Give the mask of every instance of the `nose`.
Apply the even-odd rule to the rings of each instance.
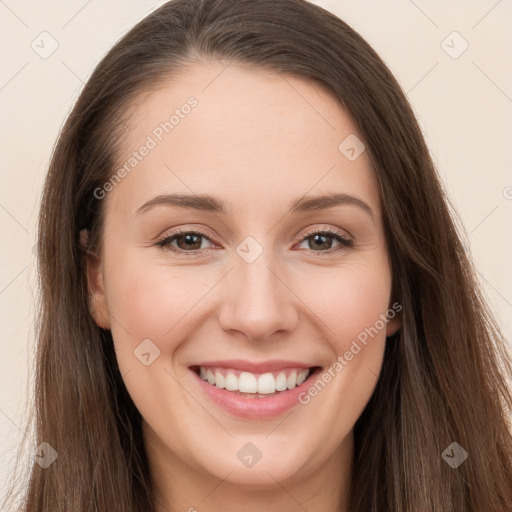
[[[219,321],[222,328],[230,334],[234,334],[241,338],[244,337],[251,341],[264,341],[283,336],[295,329],[298,321],[298,310],[295,303],[297,299],[287,282],[286,276],[276,268],[272,262],[271,251],[265,251],[255,262],[249,263],[240,258],[236,261],[233,269],[223,281],[224,291],[223,295],[224,300],[220,308]]]

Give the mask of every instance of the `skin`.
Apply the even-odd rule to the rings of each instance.
[[[132,108],[118,161],[121,166],[162,121],[194,95],[199,104],[104,198],[106,211],[102,249],[98,258],[91,257],[88,264],[91,311],[98,325],[111,329],[120,370],[129,392],[143,418],[144,437],[160,511],[262,511],[345,510],[353,449],[353,426],[370,398],[381,370],[385,339],[400,327],[396,316],[306,405],[299,404],[276,419],[239,419],[220,408],[201,392],[188,365],[206,360],[241,359],[252,361],[283,359],[306,362],[327,368],[349,349],[353,340],[391,307],[391,275],[376,183],[366,150],[354,161],[350,161],[337,149],[342,139],[358,131],[339,103],[319,84],[231,63],[193,63],[165,86],[140,96]],[[137,210],[154,197],[172,193],[213,195],[229,203],[227,215],[161,204],[136,215]],[[330,193],[351,194],[369,205],[374,217],[352,203],[321,210],[288,213],[290,203],[299,198]],[[200,246],[200,255],[178,254],[154,243],[177,228],[206,234],[190,251]],[[235,250],[248,235],[254,238],[264,251],[253,263],[247,263]],[[161,354],[147,367],[133,355],[143,339],[151,339]],[[345,247],[333,237],[316,243],[305,228],[320,232],[328,227],[353,240],[353,246]],[[249,441],[263,454],[251,469],[241,463],[236,454]],[[183,239],[172,242],[174,248],[188,248]]]

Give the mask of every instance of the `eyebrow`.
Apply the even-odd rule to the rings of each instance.
[[[169,194],[158,196],[150,200],[141,206],[134,214],[137,215],[144,213],[158,205],[173,206],[188,209],[192,209],[222,214],[226,215],[230,209],[227,203],[219,198],[208,195]],[[375,215],[370,206],[362,200],[354,196],[342,193],[337,194],[332,194],[306,197],[304,196],[294,201],[290,204],[289,211],[293,213],[328,209],[340,205],[351,205],[359,207],[374,219]]]

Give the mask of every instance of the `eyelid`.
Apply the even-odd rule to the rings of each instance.
[[[342,230],[339,228],[334,228],[330,226],[324,227],[320,227],[317,225],[310,228],[306,228],[303,232],[302,230],[300,237],[297,241],[302,241],[309,236],[319,233],[328,233],[332,235],[336,235],[341,237],[347,239],[353,240],[353,238],[346,230]]]

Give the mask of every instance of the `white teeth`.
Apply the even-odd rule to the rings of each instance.
[[[239,390],[239,386],[238,377],[229,371],[225,379],[225,388],[229,391],[237,391]]]
[[[215,377],[212,371],[208,370],[207,369],[206,377],[207,381],[211,384],[214,385],[215,383]]]
[[[304,370],[297,375],[297,386],[303,383],[306,379],[308,374],[308,370]]]
[[[215,373],[215,385],[220,388],[225,388],[225,379],[221,372],[217,370]]]
[[[302,384],[308,377],[310,370],[306,369],[299,371],[295,369],[290,371],[288,375],[283,371],[279,373],[275,378],[273,373],[269,372],[257,376],[250,372],[241,372],[238,377],[233,371],[214,368],[208,369],[204,367],[200,367],[199,372],[201,379],[219,388],[224,388],[229,391],[239,391],[244,393],[268,395],[294,388]]]
[[[288,376],[287,379],[287,388],[289,389],[293,389],[297,384],[297,374],[296,370],[292,370]]]
[[[273,373],[266,373],[259,376],[257,383],[257,387],[258,393],[263,394],[270,394],[276,392],[276,382],[272,374]]]
[[[258,389],[258,384],[255,375],[251,373],[247,372],[242,372],[239,377],[239,384],[238,389],[240,392],[251,393],[256,393]]]
[[[286,375],[282,372],[280,373],[279,373],[276,379],[275,388],[278,391],[285,391],[287,388],[287,380]]]

